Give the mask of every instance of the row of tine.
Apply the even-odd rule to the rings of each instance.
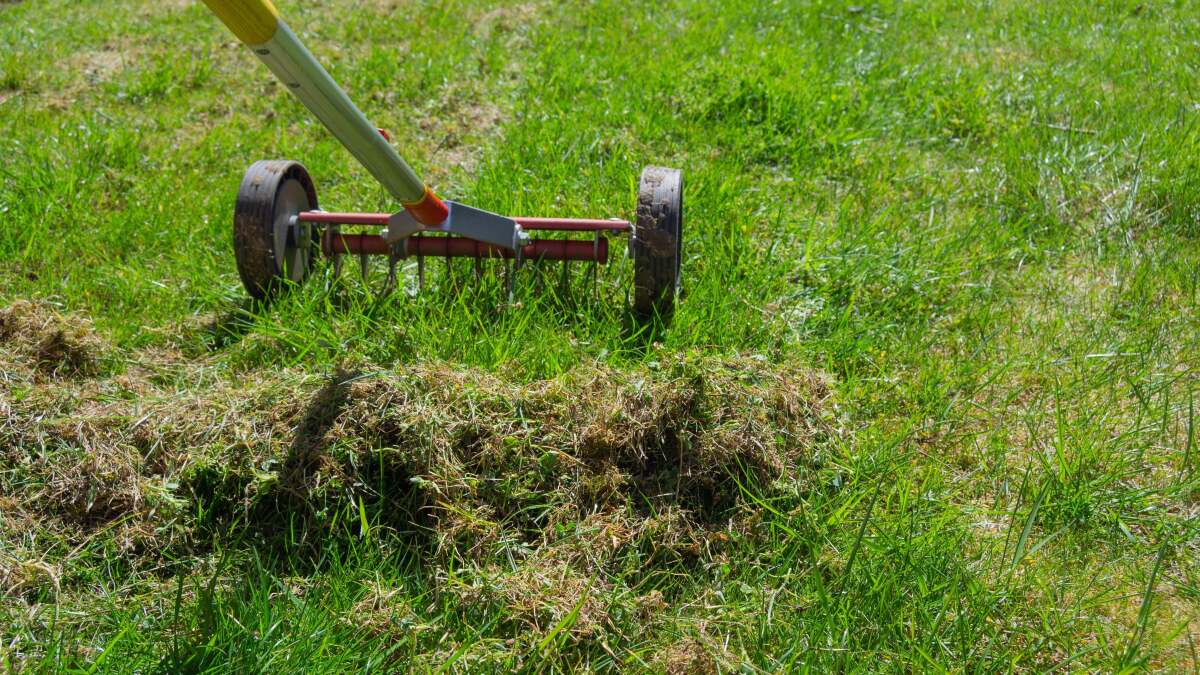
[[[397,289],[399,264],[406,257],[403,253],[403,243],[396,243],[388,255],[388,265],[385,283],[378,293],[381,298],[392,293]],[[522,251],[518,248],[515,258],[505,258],[505,287],[509,301],[513,301],[516,275],[527,263]],[[415,254],[418,292],[424,290],[426,274],[425,254]],[[366,253],[358,253],[360,275],[365,285],[370,282],[370,255]],[[570,261],[562,259],[559,284],[560,292],[566,292],[570,286]],[[473,269],[475,281],[480,282],[483,277],[483,256],[477,255],[473,257]],[[590,271],[591,285],[594,289],[598,280],[598,261],[593,259]],[[341,255],[333,257],[334,278],[340,277],[342,265]],[[447,278],[454,279],[452,263],[452,259],[446,255],[445,262]],[[598,258],[600,233],[596,231],[594,243],[595,258]],[[544,262],[538,259],[533,261],[539,272]]]

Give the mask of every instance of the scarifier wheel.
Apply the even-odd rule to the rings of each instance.
[[[262,300],[271,299],[287,286],[286,281],[298,283],[305,279],[317,250],[311,224],[294,222],[293,217],[303,211],[315,210],[318,206],[315,187],[306,169],[298,162],[283,160],[263,160],[254,163],[246,172],[237,193],[234,223],[234,245],[238,271],[245,287],[252,297]]]
[[[640,181],[637,204],[635,237],[632,244],[634,264],[634,294],[633,307],[635,314],[642,318],[649,318],[653,316],[667,317],[672,313],[680,285],[680,267],[682,256],[683,217],[682,194],[682,173],[677,169],[649,166],[643,170]]]

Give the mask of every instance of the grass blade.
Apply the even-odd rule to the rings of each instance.
[[[1027,518],[1022,532],[1017,542],[1016,548],[1010,568],[1010,572],[1014,571],[1025,555],[1028,541],[1043,502],[1050,489],[1050,482],[1047,481],[1037,495]]]

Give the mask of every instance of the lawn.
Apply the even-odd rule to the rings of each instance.
[[[628,314],[631,273],[621,240],[596,279],[581,265],[557,288],[557,270],[522,269],[511,299],[494,274],[475,282],[468,262],[431,265],[422,289],[408,260],[396,292],[381,295],[382,267],[368,281],[326,265],[269,307],[248,302],[234,266],[233,200],[244,169],[262,157],[303,161],[327,210],[393,211],[397,205],[198,1],[0,0],[0,668],[9,671],[650,671],[654,672],[1196,670],[1200,667],[1200,450],[1194,425],[1200,369],[1200,5],[1179,0],[1062,0],[534,2],[366,0],[278,1],[282,16],[439,194],[505,214],[631,218],[642,165],[678,166],[685,174],[684,292],[669,324],[641,328]]]

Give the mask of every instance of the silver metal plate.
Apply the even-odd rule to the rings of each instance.
[[[491,212],[452,201],[446,201],[450,216],[440,226],[432,227],[421,226],[407,211],[402,210],[390,216],[387,229],[383,235],[389,243],[394,244],[418,232],[442,232],[483,242],[516,251],[527,242],[528,236],[515,220]]]
[[[380,233],[388,243],[394,245],[412,235],[424,229],[426,229],[406,210],[403,209],[389,216],[387,228]]]
[[[442,226],[434,229],[515,250],[522,246],[526,237],[520,226],[510,218],[452,201],[447,201],[449,216]]]

